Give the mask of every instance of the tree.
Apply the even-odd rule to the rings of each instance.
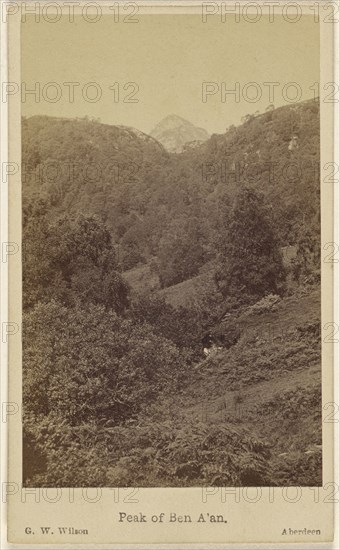
[[[74,305],[77,301],[101,304],[119,313],[123,313],[128,304],[128,287],[119,273],[116,256],[110,233],[104,224],[93,216],[78,215],[73,218],[65,215],[61,216],[55,221],[49,221],[49,206],[46,201],[40,200],[35,203],[31,202],[26,205],[23,218],[23,241],[24,245],[23,280],[24,308],[31,308],[39,301],[47,301],[55,298],[67,305]]]
[[[301,228],[297,244],[297,255],[293,262],[293,273],[294,277],[298,282],[302,279],[308,280],[308,279],[317,281],[320,276],[320,232],[319,234],[313,225]]]
[[[204,246],[204,235],[199,218],[193,217],[185,220],[174,220],[166,233],[160,243],[158,257],[158,273],[162,287],[171,286],[197,275],[201,266],[207,261]]]
[[[270,208],[266,206],[262,195],[249,188],[243,188],[237,195],[226,224],[227,228],[222,232],[219,244],[219,264],[216,274],[216,280],[224,296],[234,296],[242,300],[261,297],[269,293],[277,293],[281,291],[285,275],[282,257],[277,237],[276,237]]]

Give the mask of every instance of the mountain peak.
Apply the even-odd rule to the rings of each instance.
[[[175,114],[170,114],[165,117],[158,123],[156,127],[162,125],[162,126],[167,124],[172,125],[176,126],[175,127],[183,125],[193,125],[192,123],[180,116]]]
[[[210,137],[208,133],[205,129],[196,126],[187,120],[175,114],[170,114],[160,121],[150,133],[150,135],[162,144],[168,151],[177,153],[182,152],[184,146],[189,142],[201,142],[205,141]]]

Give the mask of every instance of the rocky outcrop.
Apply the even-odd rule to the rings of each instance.
[[[185,146],[190,143],[200,144],[209,138],[209,134],[205,129],[197,127],[190,122],[176,115],[169,115],[156,125],[154,129],[150,133],[151,136],[162,144],[168,152],[178,153],[182,152]]]

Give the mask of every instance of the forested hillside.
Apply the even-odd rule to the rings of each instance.
[[[133,128],[106,125],[88,118],[71,120],[36,116],[22,121],[23,183],[23,291],[24,313],[23,367],[24,385],[24,483],[29,486],[58,486],[129,485],[141,486],[298,484],[315,486],[321,482],[320,300],[320,259],[319,104],[313,100],[246,117],[242,124],[180,153],[170,153],[153,138]],[[209,403],[214,405],[208,415],[201,412]],[[289,445],[283,449],[282,442],[289,435]],[[249,412],[238,415],[240,406]]]
[[[180,263],[192,264],[189,272],[177,275],[183,280],[198,273],[199,267],[214,255],[216,235],[219,225],[229,206],[224,206],[241,187],[248,186],[264,192],[267,205],[272,211],[278,237],[283,245],[296,244],[302,227],[317,232],[319,224],[319,107],[317,102],[309,101],[297,105],[283,107],[256,117],[250,117],[238,128],[230,127],[224,135],[214,135],[200,147],[181,154],[169,154],[152,138],[131,129],[108,126],[95,121],[54,119],[46,117],[34,117],[23,121],[23,168],[25,176],[25,199],[37,192],[47,197],[51,202],[50,215],[84,212],[98,215],[111,231],[115,243],[119,246],[123,271],[156,257],[168,256],[168,248],[173,245],[184,251]],[[298,135],[296,148],[289,150],[291,138]],[[189,250],[194,257],[188,262],[183,258]]]

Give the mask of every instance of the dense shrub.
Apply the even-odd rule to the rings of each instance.
[[[202,323],[196,311],[187,307],[175,307],[166,302],[164,298],[156,295],[143,295],[135,298],[129,311],[129,315],[134,322],[139,323],[147,323],[153,327],[153,332],[166,338],[181,348],[189,349],[197,353],[201,348]]]
[[[155,486],[164,485],[168,486],[223,485],[229,486],[246,485],[265,485],[270,483],[270,472],[268,467],[269,449],[266,443],[257,439],[244,429],[238,429],[221,426],[208,425],[198,422],[188,422],[184,425],[174,425],[168,422],[160,424],[154,423],[138,430],[133,445],[129,444],[119,451],[122,455],[117,464],[108,470],[108,481],[111,486],[120,485]],[[125,443],[130,439],[125,438]]]
[[[91,305],[70,309],[55,301],[46,304],[40,303],[24,317],[23,365],[23,391],[25,436],[31,447],[36,447],[38,453],[45,456],[46,475],[54,477],[55,453],[72,453],[74,431],[89,424],[94,428],[107,424],[114,426],[135,416],[161,393],[177,390],[185,372],[185,361],[175,346],[168,340],[154,334],[147,324],[137,326],[100,306]]]
[[[322,453],[321,449],[316,449],[309,452],[297,452],[287,453],[284,457],[280,457],[273,461],[273,467],[275,478],[275,485],[280,486],[322,486]]]

